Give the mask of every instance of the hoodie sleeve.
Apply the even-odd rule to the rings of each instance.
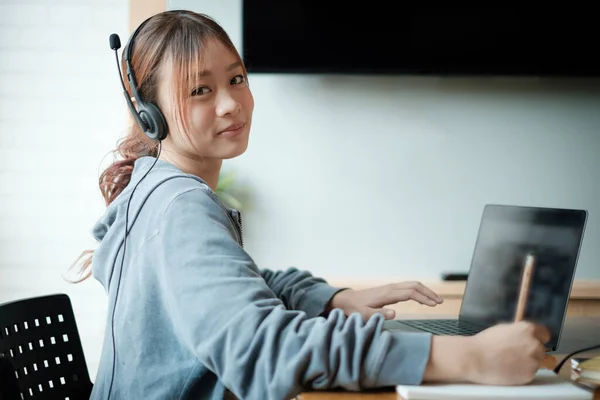
[[[290,309],[304,311],[309,318],[315,317],[321,315],[325,311],[328,304],[335,294],[347,288],[338,288],[330,286],[324,279],[318,277],[314,277],[310,272],[297,269],[293,267],[283,271],[272,271],[268,269],[261,269],[260,272],[263,278],[274,293],[278,297],[282,300],[285,306]]]
[[[226,213],[213,201],[204,189],[196,188],[177,195],[162,215],[159,235],[161,244],[158,272],[161,284],[161,295],[169,310],[174,328],[181,340],[198,359],[219,378],[221,382],[239,398],[290,398],[305,390],[336,388],[352,390],[401,384],[420,384],[429,355],[431,335],[426,333],[402,333],[382,330],[383,317],[377,314],[365,322],[358,313],[347,317],[337,308],[326,317],[309,318],[305,311],[287,309],[263,278],[251,258],[235,240],[233,228]]]

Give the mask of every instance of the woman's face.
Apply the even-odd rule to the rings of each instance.
[[[165,115],[169,128],[169,133],[164,142],[164,149],[176,156],[182,156],[192,159],[228,159],[241,155],[247,149],[254,103],[253,97],[246,81],[243,68],[237,57],[214,38],[205,44],[203,56],[206,61],[202,74],[192,81],[192,87],[184,88],[184,95],[190,96],[185,114],[189,122],[188,134],[193,144],[188,141],[185,132],[181,132],[173,116],[176,105],[171,94],[175,79],[170,63],[165,63],[161,70],[161,80],[158,87],[158,102]]]

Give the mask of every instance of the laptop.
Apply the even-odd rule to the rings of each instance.
[[[525,260],[528,255],[534,255],[535,263],[523,319],[545,325],[551,333],[551,338],[545,347],[554,352],[559,343],[588,215],[587,210],[532,207],[509,205],[488,204],[484,207],[458,318],[444,319],[418,319],[386,320],[383,328],[394,331],[428,332],[438,335],[472,335],[498,323],[514,321]]]

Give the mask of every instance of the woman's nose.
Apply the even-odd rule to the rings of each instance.
[[[217,116],[224,116],[229,114],[234,115],[240,112],[241,108],[241,103],[227,92],[225,91],[219,94],[216,110]]]

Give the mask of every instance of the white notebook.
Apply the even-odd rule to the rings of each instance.
[[[488,400],[509,399],[553,399],[576,400],[593,400],[593,393],[575,385],[565,378],[560,377],[550,370],[540,369],[532,382],[526,385],[510,386],[502,386],[467,384],[425,384],[416,386],[410,385],[398,385],[396,389],[398,394],[405,400],[461,399],[484,399]]]

